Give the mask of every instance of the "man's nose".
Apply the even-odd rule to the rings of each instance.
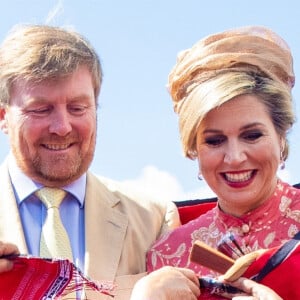
[[[71,132],[72,128],[70,120],[70,117],[67,111],[68,110],[64,110],[60,109],[61,110],[56,110],[52,112],[51,119],[51,123],[49,127],[49,131],[52,133],[54,133],[60,136],[64,136]]]

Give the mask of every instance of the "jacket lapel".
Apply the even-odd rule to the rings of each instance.
[[[87,177],[87,185],[85,203],[85,238],[86,242],[85,273],[97,280],[115,280],[121,255],[128,223],[128,217],[117,209],[120,198],[114,193],[106,188],[97,177],[88,172]],[[22,254],[27,254],[28,250],[23,232],[22,225],[12,186],[10,179],[6,161],[0,166],[0,180],[2,190],[0,194],[0,240],[16,244]]]
[[[7,160],[0,166],[0,180],[1,184],[0,203],[0,240],[4,242],[9,242],[17,245],[19,249],[22,254],[27,254],[28,252],[24,235],[21,221],[15,197],[12,185],[10,179],[7,166]]]
[[[97,280],[114,280],[116,276],[121,255],[126,232],[128,224],[128,217],[117,209],[118,204],[120,201],[119,197],[107,189],[95,176],[88,172],[87,181],[87,185],[85,203],[85,233],[86,245],[85,268],[85,272],[90,277]]]

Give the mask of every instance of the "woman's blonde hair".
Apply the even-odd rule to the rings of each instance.
[[[248,94],[252,94],[258,98],[265,106],[268,112],[276,130],[280,137],[285,141],[284,146],[282,159],[285,160],[288,155],[288,144],[286,140],[286,134],[295,121],[295,117],[292,102],[292,97],[289,89],[283,84],[266,77],[251,72],[228,72],[218,75],[214,78],[199,85],[188,95],[181,109],[186,118],[180,118],[180,124],[179,124],[184,153],[193,160],[197,157],[196,142],[197,131],[201,122],[208,112],[237,96]]]
[[[200,123],[208,112],[237,96],[245,94],[252,94],[258,96],[267,108],[274,125],[278,133],[285,142],[285,149],[282,149],[284,160],[287,156],[289,150],[286,141],[287,130],[294,124],[291,90],[294,85],[295,79],[293,68],[293,59],[287,43],[278,35],[268,28],[260,26],[248,26],[229,30],[203,38],[189,49],[180,52],[175,65],[169,74],[168,83],[168,89],[172,98],[174,110],[179,115],[179,127],[184,153],[187,157],[194,159],[197,157],[196,146],[196,133]]]

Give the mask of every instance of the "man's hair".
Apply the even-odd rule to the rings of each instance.
[[[80,66],[85,66],[91,74],[93,83],[95,98],[97,100],[99,94],[102,81],[102,72],[99,58],[95,50],[85,38],[76,32],[67,29],[45,25],[19,25],[12,29],[1,45],[0,50],[0,106],[9,106],[10,92],[14,80],[21,79],[32,82],[39,82],[47,79],[52,80],[60,79],[73,73]]]

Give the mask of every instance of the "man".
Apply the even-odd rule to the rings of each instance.
[[[11,244],[15,244],[22,254],[40,255],[40,237],[48,211],[36,192],[43,187],[58,188],[67,192],[59,208],[60,216],[70,241],[73,262],[92,279],[114,281],[116,285],[116,299],[129,300],[132,286],[145,273],[145,253],[154,240],[169,227],[178,226],[178,217],[175,207],[143,198],[135,197],[133,193],[124,194],[118,185],[101,180],[88,171],[94,155],[96,138],[98,97],[102,80],[102,72],[98,56],[92,46],[78,33],[55,27],[39,25],[16,27],[6,38],[0,48],[0,128],[9,138],[11,152],[2,165],[0,171],[1,192],[0,197],[0,240],[9,245],[2,253],[18,252]],[[0,259],[0,267],[3,271],[12,267],[6,259]],[[87,297],[94,299],[106,299],[103,295],[91,295],[87,293]]]

